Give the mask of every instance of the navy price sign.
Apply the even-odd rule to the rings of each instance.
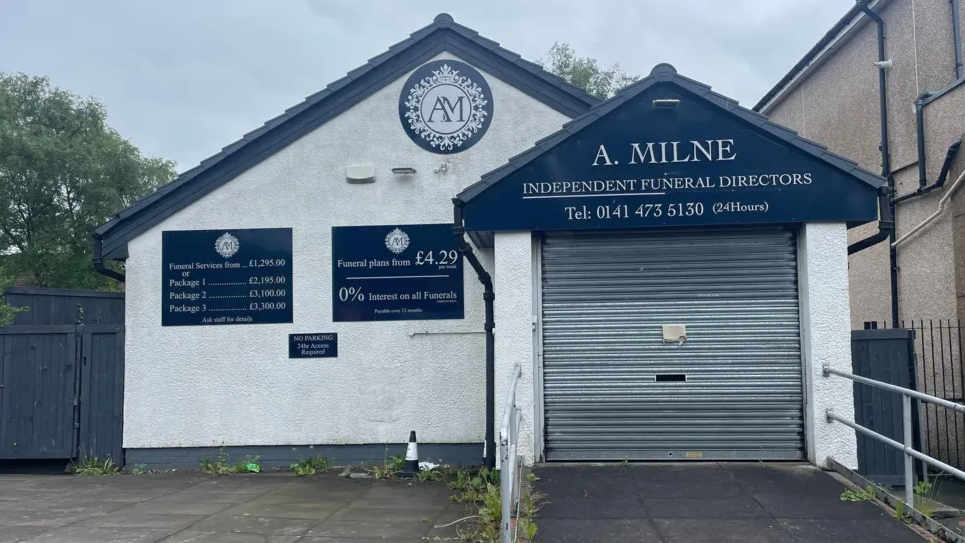
[[[343,321],[462,319],[464,315],[462,256],[456,246],[451,224],[406,225],[332,227],[333,280],[333,321]]]
[[[242,324],[292,323],[292,228],[271,228],[266,229],[249,229],[168,231],[162,232],[162,326]]]
[[[289,358],[333,358],[337,357],[337,333],[314,333],[312,334],[289,334]]]

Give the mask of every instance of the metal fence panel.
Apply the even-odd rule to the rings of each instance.
[[[77,339],[74,326],[7,326],[0,328],[0,459],[43,459],[72,458],[76,445],[76,435],[73,424]]]
[[[914,389],[917,381],[913,356],[913,345],[914,331],[903,329],[876,329],[852,331],[852,364],[853,374],[904,387]],[[901,396],[881,389],[854,382],[855,423],[897,441],[903,440],[902,405]],[[881,485],[902,485],[904,480],[904,458],[901,452],[859,432],[858,437],[858,472]]]

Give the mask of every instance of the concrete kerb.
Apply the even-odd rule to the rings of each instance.
[[[874,483],[831,458],[827,458],[826,465],[834,472],[830,474],[853,490],[862,491],[870,487],[874,491],[875,503],[896,518],[898,518],[897,509],[902,509],[908,517],[914,520],[915,524],[907,523],[908,527],[921,535],[929,538],[933,536],[950,543],[965,543],[965,537],[953,532],[935,520],[926,516],[912,506],[906,505],[899,499]]]

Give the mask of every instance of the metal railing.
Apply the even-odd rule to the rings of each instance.
[[[501,539],[503,543],[510,543],[516,540],[517,521],[519,512],[521,468],[517,452],[521,413],[516,402],[516,391],[522,368],[518,365],[514,369],[510,389],[504,409],[502,423],[499,434],[500,482],[501,517]],[[518,516],[516,520],[512,518],[514,513]]]
[[[902,395],[903,431],[903,444],[897,441],[836,415],[829,409],[826,414],[829,422],[835,421],[850,427],[861,433],[902,451],[904,455],[905,503],[914,509],[914,458],[946,472],[965,482],[965,472],[914,449],[912,445],[912,399],[948,408],[960,413],[965,413],[965,405],[956,403],[934,396],[888,383],[833,369],[826,366],[822,369],[824,377],[837,376]]]
[[[886,329],[890,327],[914,331],[915,381],[913,389],[957,403],[965,402],[965,321],[952,319],[913,319],[896,323],[868,321],[864,323],[866,329]],[[965,471],[965,413],[947,410],[935,405],[924,405],[920,407],[921,451]]]

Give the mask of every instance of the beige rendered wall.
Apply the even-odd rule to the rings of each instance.
[[[959,316],[957,300],[964,293],[965,279],[956,273],[956,254],[960,262],[965,251],[965,236],[960,222],[958,229],[954,228],[955,216],[964,212],[961,193],[957,193],[946,207],[945,211],[926,228],[897,247],[899,271],[899,298],[901,302],[901,315],[903,319],[953,319]],[[938,178],[949,143],[962,135],[965,125],[962,121],[962,115],[965,110],[965,84],[926,105],[925,111],[926,177],[930,184]],[[956,158],[949,173],[945,188],[898,204],[897,232],[900,237],[918,225],[937,210],[940,199],[946,195],[965,165],[965,151]],[[908,194],[919,187],[917,163],[912,167],[902,170],[895,176],[899,195]]]
[[[881,172],[878,68],[873,64],[877,59],[877,26],[866,20],[793,90],[764,112],[777,122],[798,130],[803,136],[828,146],[832,150],[856,160],[866,169]],[[900,194],[911,192],[918,187],[916,127],[914,101],[922,92],[942,90],[955,81],[950,3],[931,0],[893,0],[878,10],[885,23],[886,56],[894,62],[887,76],[890,165]],[[952,211],[898,251],[900,319],[952,318],[956,316],[956,284],[965,286],[965,271],[960,272],[957,284],[953,245]],[[888,243],[882,243],[849,257],[849,267],[852,326],[859,329],[865,321],[891,320]],[[948,145],[965,127],[961,121],[965,108],[965,97],[957,89],[926,107],[926,151],[929,183],[937,177]],[[898,235],[907,231],[936,209],[942,190],[922,198],[899,204],[897,212]],[[848,231],[849,244],[877,232],[876,222],[852,229]],[[959,259],[964,270],[965,255]]]

